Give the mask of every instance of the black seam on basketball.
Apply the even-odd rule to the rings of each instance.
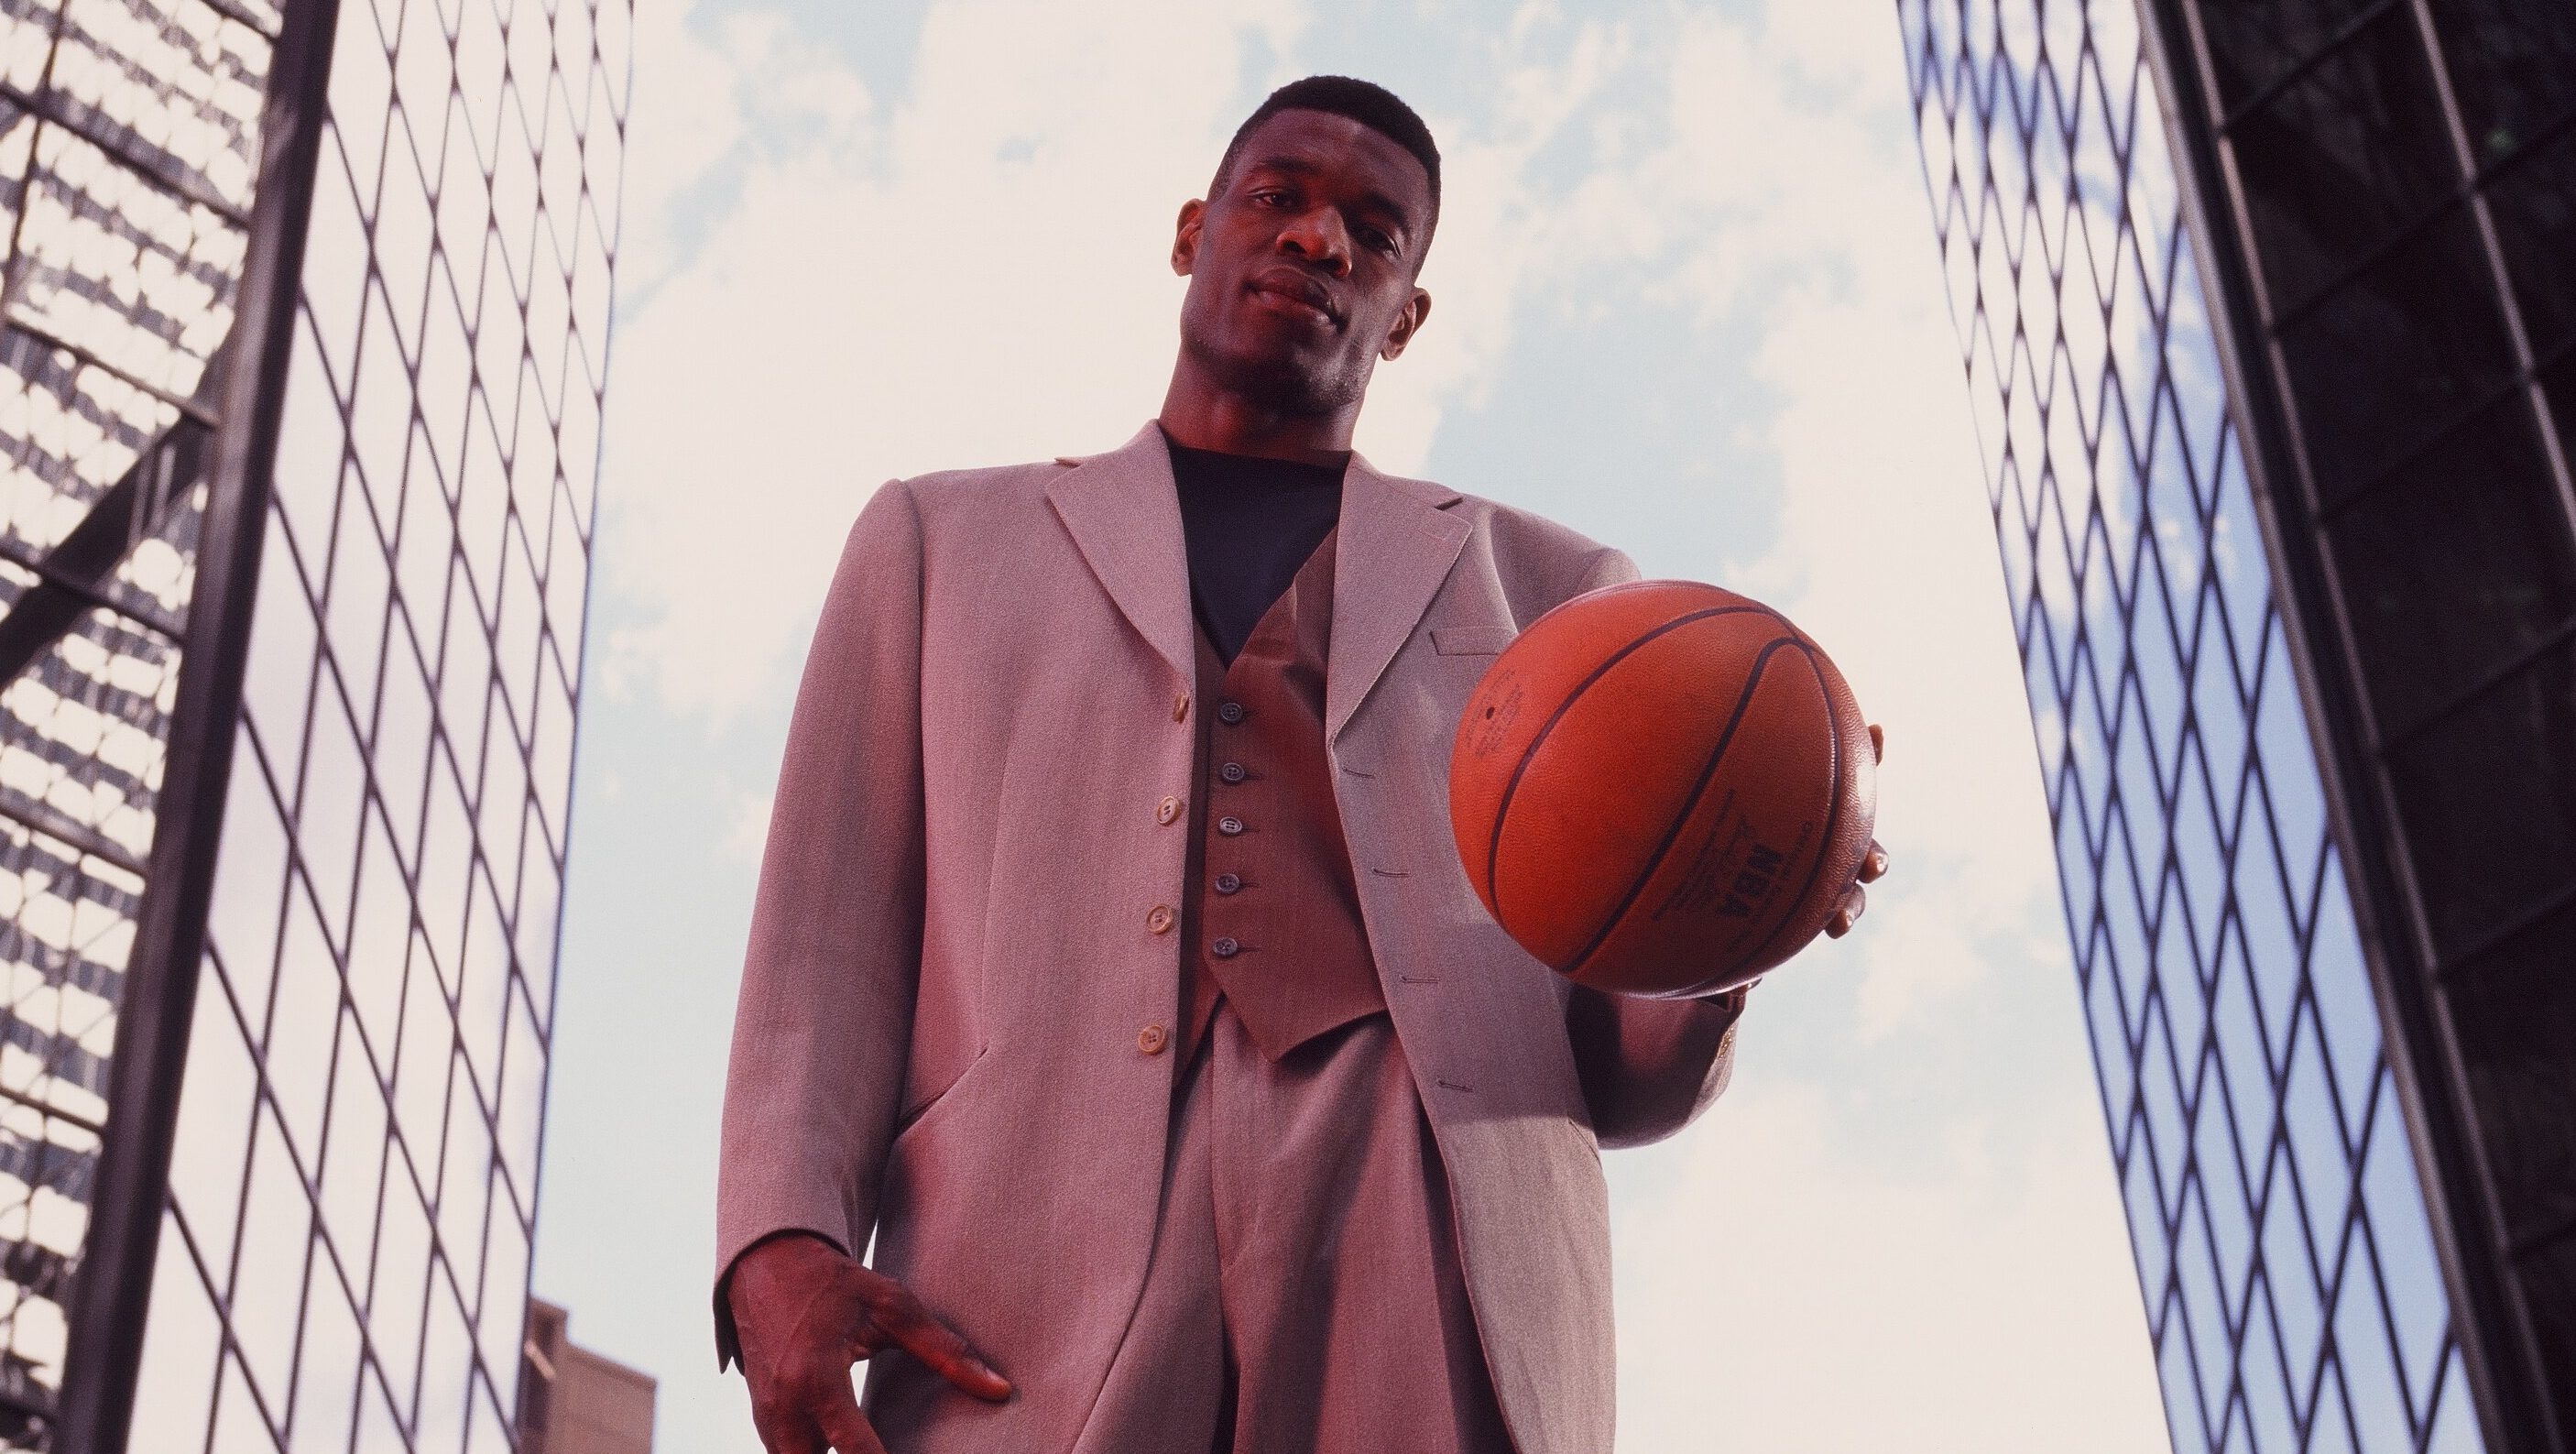
[[[1756,613],[1773,616],[1766,608],[1750,605],[1707,608],[1666,622],[1633,640],[1606,659],[1573,688],[1526,745],[1495,808],[1485,871],[1486,899],[1497,923],[1504,922],[1499,896],[1498,866],[1499,846],[1513,798],[1528,767],[1561,719],[1590,687],[1621,661],[1653,640],[1696,621],[1729,614]]]
[[[1832,749],[1831,793],[1826,819],[1818,841],[1818,850],[1806,879],[1792,903],[1804,903],[1819,877],[1832,845],[1843,802],[1842,784],[1845,766],[1841,751],[1842,721],[1838,706],[1822,671],[1817,670],[1817,682],[1824,695]],[[1787,926],[1790,916],[1784,914],[1766,937],[1747,954],[1746,962],[1757,961]],[[1801,650],[1814,664],[1814,651],[1802,644]]]
[[[1701,801],[1760,685],[1770,659],[1779,649],[1803,645],[1796,637],[1778,637],[1766,644],[1757,656],[1729,720],[1705,762],[1692,791],[1671,818],[1661,843],[1633,880],[1626,894],[1602,923],[1591,942],[1561,972],[1577,976],[1591,956],[1603,946],[1652,879]]]

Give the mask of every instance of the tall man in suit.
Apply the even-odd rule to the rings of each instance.
[[[724,1111],[715,1302],[720,1358],[742,1360],[762,1440],[785,1454],[1608,1454],[1613,1400],[1606,1201],[1597,1148],[1666,1137],[1706,1108],[1727,1080],[1743,992],[1684,1002],[1625,1001],[1572,986],[1515,947],[1477,903],[1448,839],[1445,758],[1465,696],[1514,631],[1564,598],[1636,575],[1627,558],[1535,516],[1372,468],[1349,444],[1375,361],[1398,358],[1431,311],[1417,278],[1439,211],[1439,154],[1418,116],[1367,82],[1316,76],[1274,92],[1235,135],[1208,192],[1181,208],[1170,260],[1188,279],[1180,353],[1160,415],[1110,453],[888,482],[860,514],[823,610],[794,715],[754,913]],[[870,1359],[864,1414],[849,1369]],[[1853,884],[1833,932],[1861,912]]]

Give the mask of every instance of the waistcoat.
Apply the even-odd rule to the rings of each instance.
[[[1221,993],[1265,1057],[1275,1062],[1302,1042],[1386,1007],[1359,908],[1357,888],[1337,805],[1324,735],[1326,672],[1331,627],[1335,536],[1328,534],[1228,665],[1221,662],[1203,629],[1196,633],[1199,720],[1196,797],[1183,916],[1181,1064],[1202,1038]]]

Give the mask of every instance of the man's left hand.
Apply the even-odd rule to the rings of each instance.
[[[1874,837],[1864,854],[1856,874],[1856,881],[1846,892],[1825,927],[1827,936],[1838,938],[1849,932],[1866,909],[1866,895],[1862,885],[1876,881],[1886,872],[1889,855]],[[1872,724],[1867,728],[1875,759],[1884,762],[1884,735],[1880,726]]]

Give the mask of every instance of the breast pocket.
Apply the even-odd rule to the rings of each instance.
[[[1500,653],[1518,634],[1511,628],[1501,627],[1461,626],[1463,627],[1432,627],[1430,634],[1435,653],[1445,656],[1490,656]]]

